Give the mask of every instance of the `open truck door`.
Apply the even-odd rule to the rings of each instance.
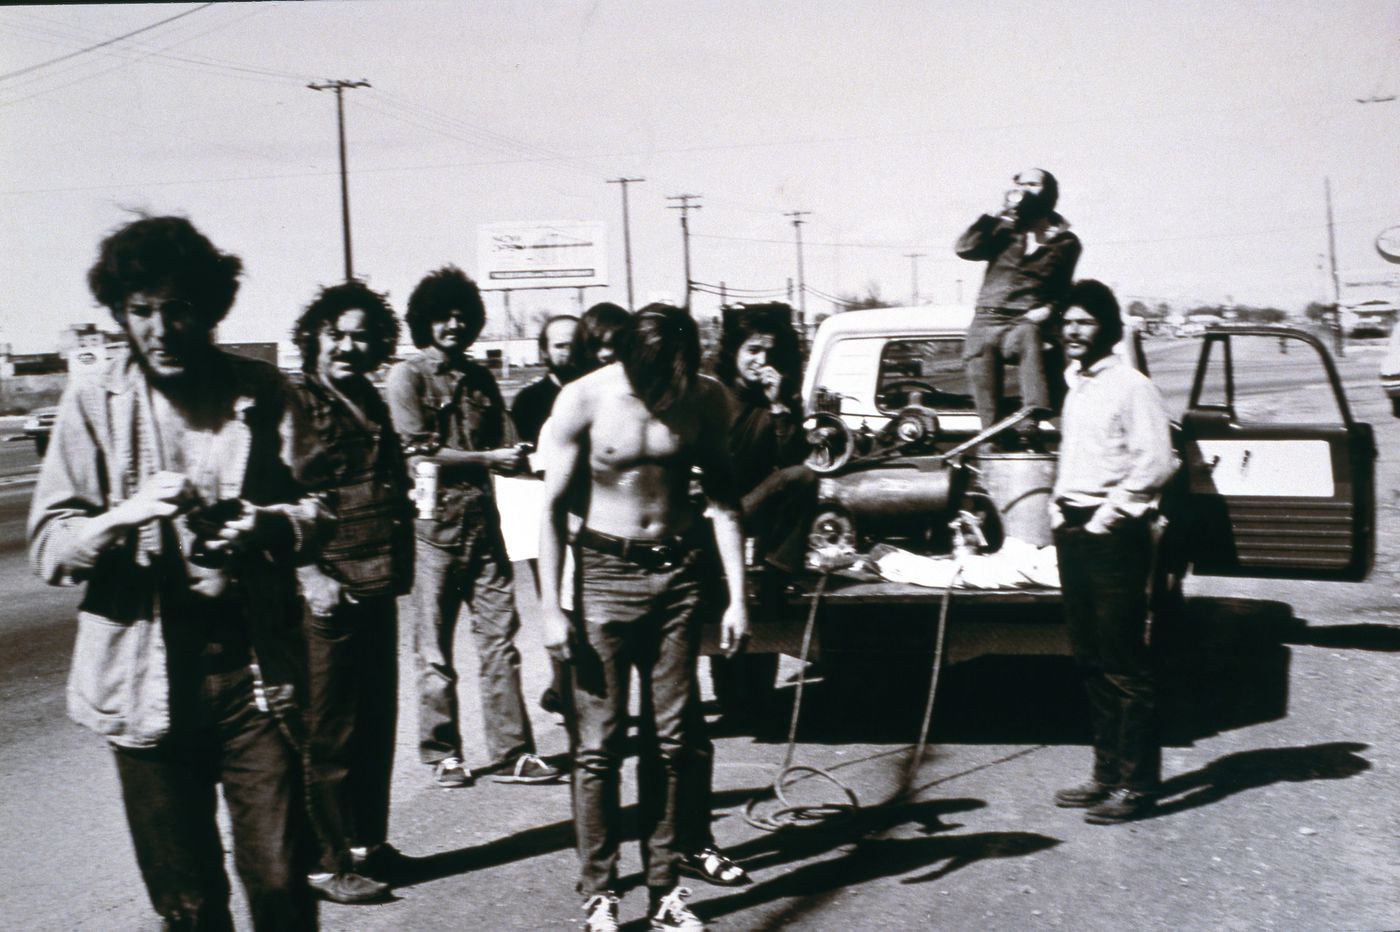
[[[1362,580],[1368,574],[1374,555],[1374,437],[1370,425],[1354,421],[1331,356],[1317,338],[1287,328],[1247,327],[1206,332],[1181,427],[1180,442],[1185,525],[1182,546],[1195,574],[1328,580]]]

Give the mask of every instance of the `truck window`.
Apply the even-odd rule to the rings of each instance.
[[[876,402],[881,411],[897,411],[908,405],[918,403],[935,409],[957,411],[973,411],[974,405],[961,357],[963,340],[959,337],[893,340],[886,343],[881,353],[878,371]],[[1016,385],[1015,365],[1007,365],[1006,383]]]
[[[1195,408],[1227,411],[1234,421],[1241,424],[1340,423],[1345,420],[1332,389],[1323,379],[1325,371],[1319,363],[1317,350],[1304,341],[1284,336],[1253,334],[1231,334],[1230,340],[1213,342],[1207,346]]]

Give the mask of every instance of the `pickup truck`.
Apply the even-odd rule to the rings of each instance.
[[[802,391],[814,453],[808,462],[822,473],[807,574],[794,582],[780,611],[754,612],[751,651],[796,653],[823,569],[838,568],[822,581],[816,639],[829,669],[846,656],[927,656],[945,589],[875,578],[844,568],[881,543],[936,557],[972,549],[995,553],[1012,537],[1034,546],[1049,545],[1048,503],[1055,473],[1058,430],[1048,412],[1022,412],[1037,419],[1043,452],[986,452],[975,440],[980,428],[959,357],[971,307],[927,306],[851,311],[824,320],[812,343]],[[1244,327],[1205,332],[1192,341],[1163,341],[1165,373],[1158,387],[1172,381],[1182,407],[1172,429],[1182,467],[1163,499],[1165,523],[1154,584],[1154,623],[1166,623],[1181,604],[1181,581],[1186,574],[1353,581],[1365,579],[1374,559],[1374,438],[1370,425],[1354,421],[1331,356],[1314,336],[1287,327]],[[976,634],[949,643],[949,662],[987,653],[1063,652],[1057,585],[1043,584],[950,590],[949,616]],[[1151,375],[1141,336],[1131,331],[1118,349],[1132,364]],[[1008,391],[1017,383],[1008,365]]]

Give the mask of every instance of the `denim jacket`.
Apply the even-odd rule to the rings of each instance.
[[[31,560],[37,573],[51,585],[85,584],[67,690],[68,712],[73,719],[122,747],[152,747],[170,731],[171,717],[167,645],[161,601],[161,549],[177,539],[182,518],[146,526],[100,552],[81,545],[85,524],[133,495],[161,465],[153,443],[146,379],[136,362],[123,353],[99,376],[69,380],[34,494],[28,524]],[[281,374],[267,364],[218,352],[208,363],[210,384],[226,387],[232,415],[213,432],[211,449],[218,457],[217,488],[201,490],[205,497],[238,498],[285,513],[293,534],[276,552],[245,553],[237,560],[227,597],[238,598],[252,654],[256,694],[294,741],[302,734],[295,704],[305,665],[294,565],[312,560],[327,519],[313,498],[303,497],[292,477],[286,454],[298,415]]]

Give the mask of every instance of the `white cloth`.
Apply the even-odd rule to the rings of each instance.
[[[894,548],[874,563],[877,570],[885,580],[932,588],[1005,589],[1039,587],[1054,588],[1060,585],[1056,552],[1054,546],[1038,547],[1015,538],[1007,538],[1001,549],[994,553],[973,555],[960,558],[923,556]]]

